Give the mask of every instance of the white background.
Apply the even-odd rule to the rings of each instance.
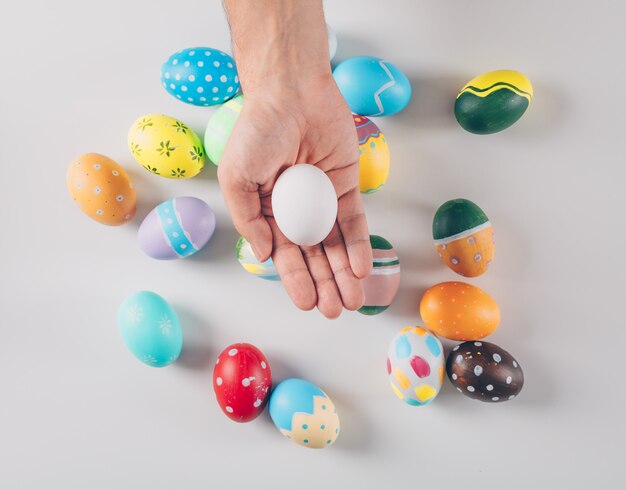
[[[328,1],[326,12],[340,39],[337,59],[366,54],[385,57],[409,74],[415,94],[409,108],[398,116],[378,120],[393,153],[389,182],[379,193],[365,197],[370,230],[391,240],[401,257],[402,287],[392,308],[376,318],[347,312],[334,322],[295,309],[280,286],[247,275],[233,255],[236,238],[211,166],[192,181],[171,181],[150,175],[133,162],[125,140],[130,124],[143,113],[160,112],[182,119],[201,134],[213,109],[183,105],[161,89],[159,66],[175,50],[201,44],[229,51],[228,26],[217,0],[72,2],[16,1],[4,6],[0,42],[0,186],[4,223],[0,243],[0,486],[4,489],[147,489],[288,488],[525,488],[542,483],[564,488],[615,488],[624,471],[624,368],[626,280],[624,133],[623,7],[618,2],[368,1]],[[400,328],[420,323],[418,304],[423,290],[439,281],[460,279],[438,261],[429,232],[434,211],[445,199],[466,197],[481,205],[493,222],[497,241],[496,259],[487,275],[471,281],[489,292],[500,304],[503,323],[489,339],[511,352],[523,366],[527,384],[517,400],[499,405],[482,404],[461,396],[448,383],[433,404],[419,409],[400,403],[387,385],[385,359],[389,341]],[[276,381],[293,376],[308,378],[329,393],[340,413],[343,433],[332,448],[316,452],[289,443],[273,426],[266,412],[253,423],[237,425],[222,415],[212,391],[212,366],[219,352],[231,342],[254,342],[269,357]],[[452,106],[457,91],[474,75],[500,67],[524,71],[534,83],[535,98],[529,112],[512,128],[494,136],[477,136],[464,132],[454,120]],[[103,227],[80,214],[65,188],[65,170],[74,156],[90,151],[105,153],[126,167],[139,191],[138,215],[131,225],[119,228]],[[179,195],[194,195],[205,199],[217,212],[218,225],[214,238],[202,253],[181,262],[155,262],[141,253],[135,234],[142,217],[158,202]],[[178,363],[162,370],[145,367],[127,352],[116,327],[116,311],[123,298],[141,289],[155,290],[169,300],[181,317],[186,341]]]

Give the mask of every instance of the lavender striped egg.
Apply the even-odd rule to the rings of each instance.
[[[158,205],[145,217],[138,230],[138,239],[140,247],[144,253],[155,259],[164,260],[183,258],[194,254],[203,248],[213,235],[216,224],[215,214],[206,202],[194,197],[179,197],[165,201]]]

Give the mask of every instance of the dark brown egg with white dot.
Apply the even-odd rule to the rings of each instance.
[[[446,369],[448,377],[457,390],[468,397],[485,402],[495,403],[511,400],[519,394],[524,384],[524,376],[521,367],[514,357],[503,349],[492,343],[476,341],[468,341],[454,347],[448,356],[446,364]]]

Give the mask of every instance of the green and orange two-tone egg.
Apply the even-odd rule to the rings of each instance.
[[[496,70],[479,75],[465,85],[456,98],[454,109],[456,119],[463,128],[469,132],[477,134],[492,134],[503,130],[511,126],[525,113],[533,98],[533,89],[530,81],[526,76],[519,72],[511,70]]]
[[[435,215],[433,222],[433,236],[436,248],[445,264],[455,272],[466,277],[475,277],[484,273],[493,259],[495,250],[494,238],[492,225],[484,211],[476,204],[466,199],[453,199],[440,206]]]

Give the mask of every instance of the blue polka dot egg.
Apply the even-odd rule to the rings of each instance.
[[[238,92],[240,84],[234,60],[228,54],[216,49],[204,47],[195,47],[176,52],[168,58],[161,68],[161,82],[166,91],[183,102],[199,106],[209,106],[223,103],[233,97]]]

